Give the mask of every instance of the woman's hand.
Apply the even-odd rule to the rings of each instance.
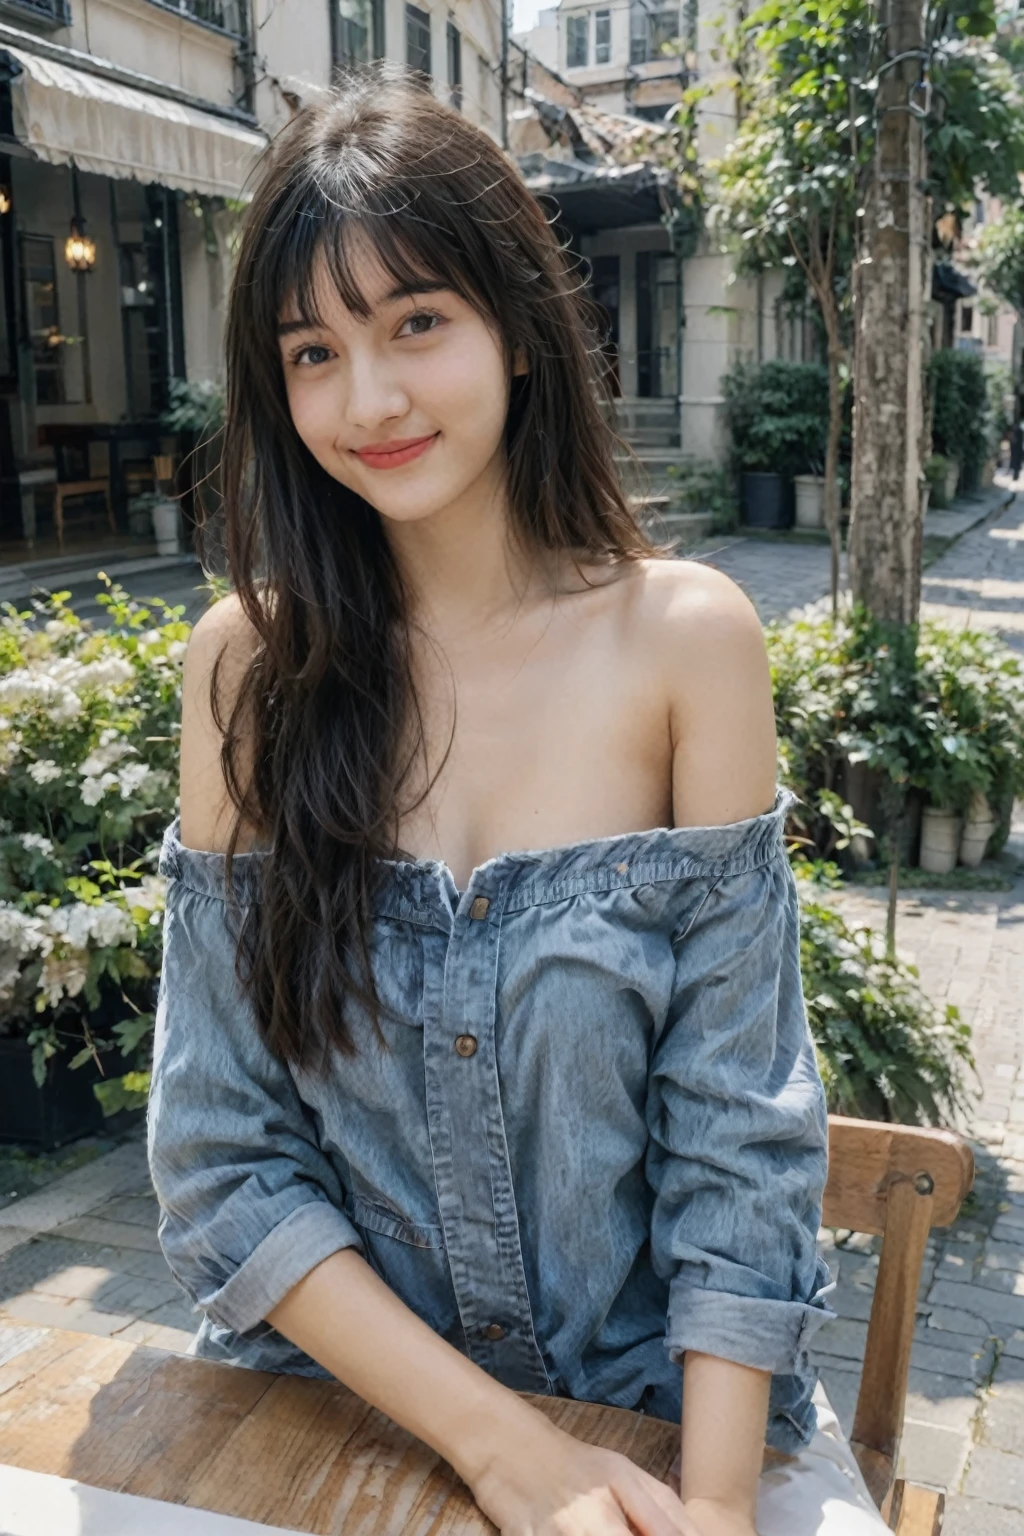
[[[683,1506],[687,1514],[691,1516],[695,1530],[702,1536],[757,1536],[755,1526],[745,1514],[708,1500],[690,1500]]]
[[[719,1536],[717,1529],[699,1526],[673,1491],[619,1453],[585,1444],[538,1415],[539,1423],[521,1431],[491,1456],[470,1483],[478,1505],[504,1536],[682,1536]],[[721,1536],[734,1536],[723,1528]]]

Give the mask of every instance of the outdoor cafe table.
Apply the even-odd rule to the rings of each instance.
[[[267,1374],[172,1354],[158,1349],[70,1331],[0,1324],[0,1465],[231,1516],[284,1529],[326,1536],[475,1536],[494,1531],[452,1469],[419,1441],[336,1382]],[[624,1453],[655,1476],[664,1478],[678,1450],[678,1429],[670,1423],[618,1409],[555,1398],[532,1397],[532,1401],[557,1424],[582,1439]]]

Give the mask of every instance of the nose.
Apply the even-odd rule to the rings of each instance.
[[[374,348],[368,347],[350,350],[345,384],[344,419],[348,426],[361,432],[372,431],[384,423],[405,417],[410,408],[410,399],[392,361]]]

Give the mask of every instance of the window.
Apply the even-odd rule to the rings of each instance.
[[[463,102],[461,32],[450,19],[446,28],[447,73],[450,105],[461,111]]]
[[[332,12],[334,31],[332,40],[335,66],[341,68],[354,66],[385,56],[383,0],[336,0]]]
[[[430,20],[429,14],[418,7],[407,3],[405,8],[406,24],[406,60],[411,70],[419,71],[428,76],[432,75]]]
[[[589,21],[588,12],[567,16],[567,68],[584,67],[588,64],[589,43],[588,39]]]
[[[63,404],[65,396],[61,349],[62,345],[56,284],[54,241],[51,236],[22,235],[21,240],[21,260],[24,283],[26,321],[31,345],[37,404]]]
[[[595,13],[595,64],[609,64],[611,52],[611,12],[607,10],[600,10]]]
[[[630,12],[630,62],[634,64],[646,62],[660,56],[663,44],[678,39],[680,20],[678,6],[658,7],[643,0],[632,0]]]
[[[973,305],[967,304],[962,304],[961,309],[961,321],[960,328],[962,334],[969,334],[973,333],[973,328],[974,312]]]
[[[974,210],[974,222],[978,225],[984,224],[985,220],[985,205],[980,199],[975,201]]]
[[[652,12],[649,19],[650,33],[650,57],[657,57],[661,55],[662,48],[666,43],[676,40],[679,36],[679,12],[675,7]]]

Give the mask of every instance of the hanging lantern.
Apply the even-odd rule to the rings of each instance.
[[[71,219],[71,232],[65,243],[65,258],[68,265],[73,271],[88,272],[94,268],[96,260],[96,249],[95,242],[85,234],[85,221],[76,217]]]
[[[6,215],[11,211],[12,205],[11,189],[7,185],[0,184],[0,216]]]

